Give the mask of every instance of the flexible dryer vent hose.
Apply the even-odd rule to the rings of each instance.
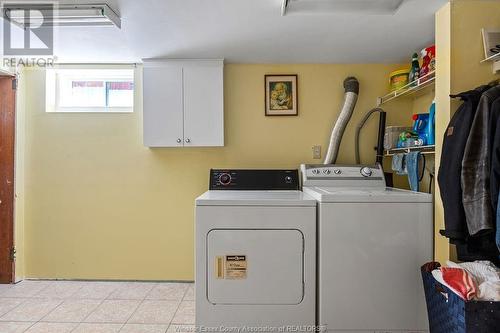
[[[337,158],[340,145],[345,129],[351,117],[356,104],[359,92],[359,81],[354,77],[349,77],[344,80],[344,86],[345,92],[344,103],[340,114],[333,128],[326,156],[323,164],[335,164]]]
[[[377,107],[377,108],[372,109],[365,115],[357,126],[356,128],[355,137],[355,156],[356,164],[360,164],[361,163],[360,154],[360,146],[359,142],[360,136],[360,132],[363,127],[372,114],[377,113],[384,113],[386,112],[382,109]],[[383,127],[385,127],[385,117],[384,119],[384,123]],[[382,161],[377,160],[377,164],[378,163]],[[382,141],[383,139],[383,133],[382,135]]]

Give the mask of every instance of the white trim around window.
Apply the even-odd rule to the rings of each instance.
[[[135,82],[135,66],[117,65],[94,65],[70,65],[66,66],[60,65],[54,68],[46,69],[46,112],[67,113],[128,113],[133,112],[136,87]]]

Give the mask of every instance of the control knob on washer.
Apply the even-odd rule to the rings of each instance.
[[[219,177],[219,180],[220,184],[225,185],[229,185],[231,182],[231,178],[230,174],[226,173],[222,173]]]
[[[313,169],[312,172],[312,174],[317,175],[321,172],[317,169]]]
[[[370,177],[371,176],[373,172],[372,171],[369,167],[365,167],[361,168],[360,172],[362,176],[366,177]]]

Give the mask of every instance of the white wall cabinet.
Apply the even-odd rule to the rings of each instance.
[[[184,147],[224,146],[223,60],[144,60],[143,77],[143,115],[144,145],[150,147]]]

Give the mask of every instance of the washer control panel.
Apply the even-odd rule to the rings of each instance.
[[[210,190],[300,190],[298,170],[268,170],[234,169],[212,169],[210,172]]]
[[[384,174],[380,165],[369,166],[361,165],[302,165],[301,169],[303,184],[305,186],[311,185],[316,186],[370,186],[385,186]]]

